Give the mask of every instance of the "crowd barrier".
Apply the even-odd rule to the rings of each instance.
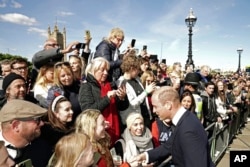
[[[233,140],[237,134],[241,133],[241,129],[245,124],[249,115],[249,109],[244,111],[243,110],[238,112],[237,114],[232,114],[230,120],[224,123],[223,125],[218,123],[213,123],[211,124],[206,128],[205,129],[208,134],[210,133],[213,134],[209,138],[208,140],[210,149],[210,153],[212,160],[215,164],[219,164],[218,163],[223,156],[229,145]],[[159,167],[169,167],[169,162],[171,159],[171,157],[170,157],[158,166]]]

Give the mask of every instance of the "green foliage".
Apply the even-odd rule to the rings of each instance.
[[[7,59],[12,60],[14,60],[16,58],[21,58],[19,57],[26,59],[28,63],[29,69],[32,67],[32,63],[29,61],[28,60],[26,57],[24,57],[17,55],[13,55],[9,54],[5,53],[7,54],[1,53],[0,54],[0,62],[3,60]]]

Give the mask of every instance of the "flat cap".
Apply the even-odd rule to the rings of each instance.
[[[47,111],[47,109],[41,107],[35,104],[28,101],[18,99],[15,99],[8,101],[2,108],[0,112],[0,122],[6,122],[14,120],[30,118],[37,118],[43,116]]]

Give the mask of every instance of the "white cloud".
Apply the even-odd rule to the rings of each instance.
[[[47,31],[46,30],[33,27],[30,27],[30,29],[29,27],[27,31],[31,33],[38,33],[40,36],[47,37]]]
[[[21,8],[22,6],[23,5],[13,0],[11,2],[11,7],[16,8]]]
[[[35,18],[31,18],[22,14],[16,13],[7,13],[9,14],[5,14],[1,15],[0,13],[0,21],[8,22],[16,24],[25,25],[31,26],[32,25],[36,24],[37,22]]]
[[[62,12],[58,12],[58,16],[70,16],[75,14],[71,12],[67,12],[61,11]]]

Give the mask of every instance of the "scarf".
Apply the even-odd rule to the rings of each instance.
[[[120,137],[120,132],[119,121],[118,112],[116,104],[115,98],[110,98],[110,102],[108,106],[102,111],[101,110],[103,117],[104,115],[105,120],[109,122],[110,126],[111,127],[106,130],[108,132],[111,138],[111,147]],[[107,95],[108,91],[110,91],[112,90],[111,85],[109,82],[104,82],[106,83],[100,84],[101,88],[101,97],[105,97]]]
[[[126,149],[124,155],[124,161],[126,161],[135,156],[143,152],[147,151],[151,149],[153,149],[152,136],[150,130],[147,128],[146,127],[142,136],[132,136],[128,128],[127,127],[122,135],[122,136],[125,141],[126,145]]]

